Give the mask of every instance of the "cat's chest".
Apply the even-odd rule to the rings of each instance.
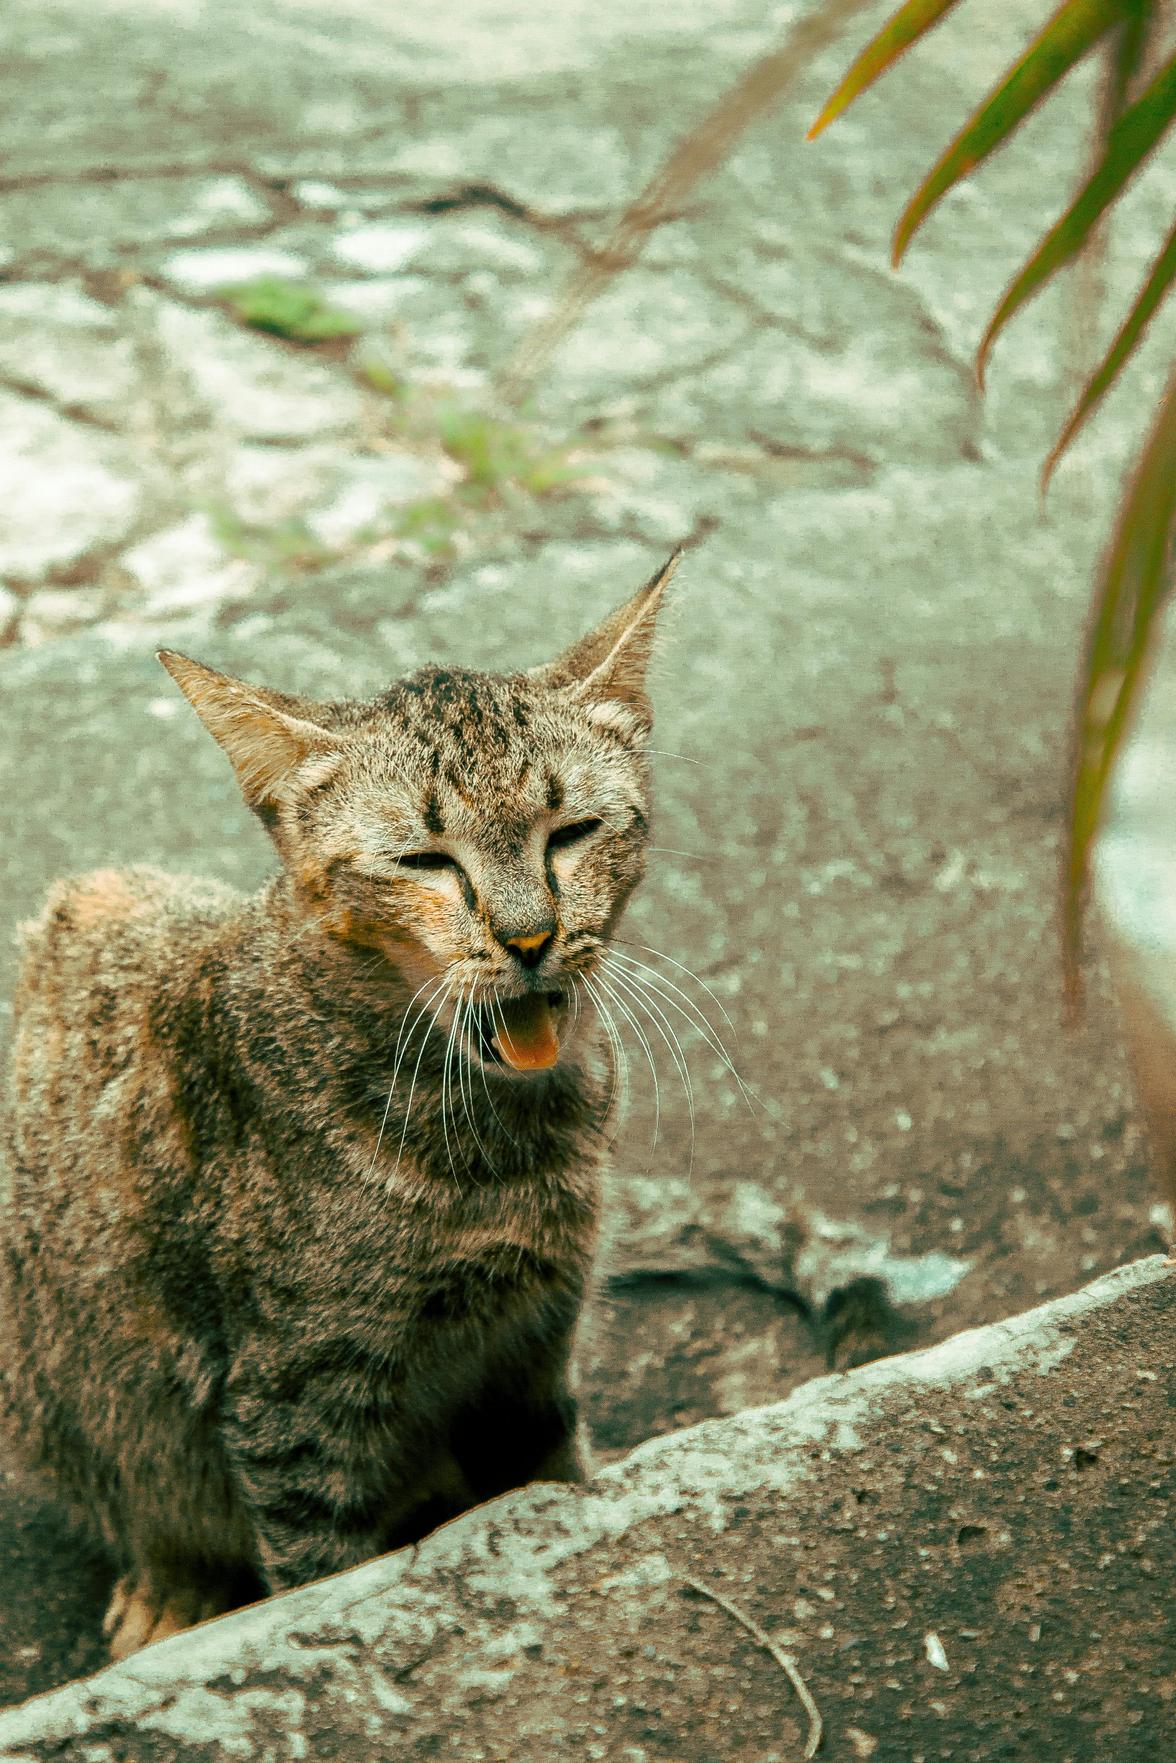
[[[345,1307],[353,1301],[401,1335],[431,1337],[448,1330],[487,1330],[531,1314],[563,1323],[572,1321],[585,1292],[598,1234],[599,1193],[593,1172],[575,1171],[564,1181],[385,1194],[375,1207],[333,1221],[326,1238],[320,1290],[325,1301]]]

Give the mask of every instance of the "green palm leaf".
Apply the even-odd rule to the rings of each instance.
[[[1042,471],[1043,492],[1060,458],[1113,382],[1176,278],[1176,225],[1174,227],[1161,254],[1155,263],[1136,302],[1099,367],[1089,380],[1048,457]]]
[[[1158,25],[1159,0],[1122,0],[1120,24],[1112,44],[1106,83],[1104,87],[1101,122],[1104,139],[1128,106],[1135,80],[1143,64]]]
[[[1068,844],[1063,864],[1062,897],[1063,944],[1067,995],[1073,1007],[1081,997],[1079,964],[1081,923],[1092,847],[1101,821],[1110,774],[1128,727],[1146,669],[1157,613],[1168,585],[1172,531],[1176,513],[1176,371],[1166,387],[1159,414],[1146,443],[1120,513],[1115,536],[1096,597],[1093,620],[1079,695],[1073,762]]]
[[[806,137],[812,141],[914,43],[929,31],[959,0],[906,0],[899,10],[861,52],[824,106]]]
[[[1016,277],[1001,300],[978,349],[977,370],[981,383],[993,342],[1012,316],[1056,271],[1078,253],[1100,218],[1176,119],[1176,56],[1158,72],[1139,99],[1125,112],[1109,134],[1105,153],[1097,170]]]
[[[947,192],[997,148],[1004,143],[1045,96],[1123,15],[1123,0],[1065,0],[1020,59],[954,139],[913,196],[897,224],[893,244],[893,261],[898,264],[917,228]]]

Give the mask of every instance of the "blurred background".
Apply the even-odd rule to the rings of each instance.
[[[5,0],[0,61],[0,838],[5,930],[0,990],[10,990],[9,931],[61,871],[144,860],[254,886],[271,860],[224,763],[152,659],[159,643],[291,691],[358,696],[430,658],[507,671],[542,660],[641,582],[678,542],[688,545],[657,681],[657,851],[625,932],[712,1027],[679,1019],[694,1100],[653,1032],[661,1120],[641,1046],[631,1037],[631,1108],[615,1154],[613,1243],[584,1344],[586,1409],[602,1455],[708,1415],[778,1398],[808,1376],[1009,1314],[1167,1243],[1101,965],[1091,958],[1086,1024],[1064,1032],[1055,903],[1073,683],[1092,578],[1172,347],[1161,322],[1039,502],[1039,464],[1170,221],[1176,166],[1161,153],[1130,189],[1096,267],[1051,285],[998,343],[981,398],[971,359],[995,299],[1089,167],[1100,67],[1085,62],[988,167],[949,196],[894,274],[889,232],[916,182],[1049,10],[1025,0],[965,4],[816,143],[804,131],[887,5],[865,6],[583,315],[527,384],[501,391],[520,350],[660,163],[750,64],[819,7],[730,0],[539,5],[510,0],[391,9],[381,0]],[[0,1504],[0,1578],[11,1645],[0,1682],[11,1699],[97,1663],[102,1567],[76,1561],[47,1509],[12,1488]]]

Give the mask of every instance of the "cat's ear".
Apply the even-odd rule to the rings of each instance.
[[[157,657],[182,690],[210,734],[223,748],[235,771],[246,801],[265,821],[289,794],[297,772],[304,776],[308,761],[318,756],[329,764],[341,749],[340,738],[313,720],[313,707],[294,698],[223,675],[174,651],[160,650]]]
[[[658,614],[668,585],[683,553],[679,548],[634,597],[604,619],[595,629],[580,639],[553,662],[533,671],[547,684],[571,688],[575,696],[592,705],[624,707],[634,727],[650,725],[651,717],[646,681],[654,640]]]

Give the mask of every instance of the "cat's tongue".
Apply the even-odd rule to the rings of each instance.
[[[531,994],[520,998],[499,1003],[495,1012],[497,1023],[493,1036],[494,1045],[505,1062],[515,1070],[522,1071],[546,1069],[554,1066],[558,1058],[559,1046],[552,1006],[547,996],[540,994]]]

